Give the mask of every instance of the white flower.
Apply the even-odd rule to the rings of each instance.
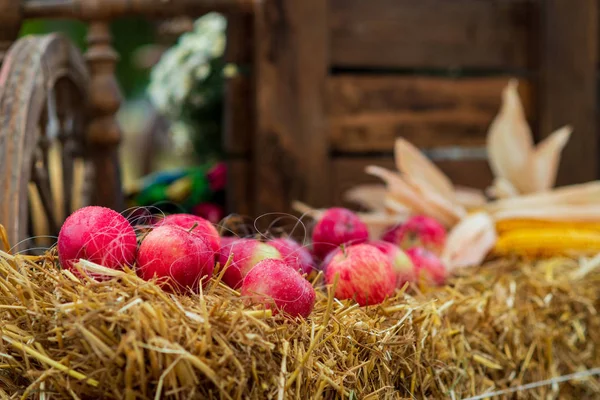
[[[210,74],[211,70],[210,65],[211,61],[222,56],[225,50],[226,42],[225,32],[226,26],[226,19],[218,13],[209,13],[195,21],[194,30],[181,36],[177,44],[165,52],[156,66],[152,69],[148,93],[154,106],[162,113],[176,119],[188,103],[197,103],[203,96],[191,96],[191,91],[204,81]]]

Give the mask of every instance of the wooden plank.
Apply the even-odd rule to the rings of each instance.
[[[254,96],[254,85],[250,69],[253,62],[253,37],[254,29],[252,16],[244,14],[227,14],[227,45],[224,58],[229,62],[235,64],[241,70],[235,75],[227,78],[225,88],[223,142],[223,149],[227,160],[228,172],[226,199],[227,214],[233,213],[245,216],[250,216],[252,207],[251,184],[252,174],[250,166],[251,141],[254,134],[255,123],[253,114]]]
[[[424,148],[443,146],[484,146],[488,127],[500,108],[502,90],[508,82],[509,77],[463,78],[457,79],[387,75],[383,76],[376,75],[370,76],[339,75],[328,79],[328,104],[331,132],[331,145],[334,150],[341,152],[391,151],[396,137],[405,137],[417,146]],[[521,81],[519,88],[528,117],[533,120],[533,102],[531,86],[528,81]]]
[[[330,20],[331,34],[332,64],[336,66],[355,67],[418,67],[441,68],[467,67],[488,68],[523,68],[531,65],[531,41],[529,33],[539,0],[418,0],[329,0],[331,16]]]
[[[332,205],[337,205],[350,206],[343,198],[346,191],[359,184],[374,183],[382,183],[380,179],[370,176],[364,172],[367,165],[375,165],[390,169],[395,171],[395,166],[393,157],[389,156],[383,157],[338,157],[332,160],[332,189],[331,193]],[[486,160],[455,160],[457,161],[444,160],[436,163],[444,173],[448,175],[453,182],[458,185],[466,186],[483,189],[489,186],[492,181],[492,174]]]
[[[227,28],[227,47],[225,53],[225,60],[238,66],[240,70],[236,75],[227,78],[225,86],[224,122],[223,146],[226,154],[234,156],[246,156],[250,153],[251,143],[254,128],[253,109],[254,98],[252,77],[250,68],[253,61],[253,23],[252,16],[244,14],[232,14],[227,16],[228,23]]]
[[[257,128],[254,151],[255,172],[254,181],[256,201],[255,211],[259,214],[289,210],[292,200],[302,200],[316,206],[325,206],[329,202],[324,188],[328,188],[328,145],[324,103],[325,78],[328,71],[327,36],[327,3],[320,0],[290,1],[281,0],[266,0],[257,8],[256,21]]]
[[[597,117],[598,8],[597,0],[581,0],[573,3],[560,0],[546,0],[543,7],[541,40],[540,136],[545,136],[562,125],[571,124],[575,130],[564,150],[557,181],[558,185],[589,181],[598,178],[598,161],[599,147]]]
[[[251,193],[251,188],[250,179],[252,174],[249,161],[244,159],[233,159],[228,161],[227,166],[227,202],[226,206],[228,214],[234,213],[243,216],[250,216],[252,204],[249,200],[252,198]]]

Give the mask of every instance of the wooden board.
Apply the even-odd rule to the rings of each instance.
[[[342,199],[346,191],[359,184],[372,183],[382,183],[380,179],[369,175],[364,172],[366,166],[371,165],[375,165],[394,170],[395,168],[393,157],[388,156],[379,158],[373,157],[366,158],[358,157],[339,157],[332,160],[332,178],[331,176],[332,187],[331,196],[333,205],[349,205]],[[492,181],[492,174],[486,160],[466,160],[464,161],[440,161],[436,163],[445,174],[457,185],[466,186],[483,189],[490,185]]]
[[[225,89],[224,124],[223,146],[226,154],[236,156],[249,156],[254,129],[253,108],[254,101],[252,72],[251,67],[253,60],[253,29],[252,16],[244,14],[232,14],[227,16],[228,21],[227,32],[227,46],[225,54],[226,61],[239,66],[240,72],[236,75],[226,79]]]
[[[530,66],[532,59],[530,29],[535,22],[535,13],[539,0],[418,0],[329,0],[332,59],[333,66],[356,67],[404,67],[451,68],[460,67],[483,68],[522,68]]]
[[[332,149],[341,152],[355,152],[392,151],[395,139],[403,136],[418,147],[459,146],[484,146],[488,127],[499,110],[502,91],[511,77],[462,78],[458,79],[392,75],[378,76],[337,75],[328,79],[328,106],[331,132],[330,137]],[[526,80],[520,83],[520,93],[528,115],[531,120],[534,112],[531,86]]]
[[[252,203],[251,202],[252,197],[250,179],[252,175],[252,171],[250,168],[250,163],[248,160],[240,159],[233,159],[228,161],[227,165],[228,169],[227,184],[227,202],[226,207],[228,213],[234,213],[243,216],[250,216]]]
[[[541,37],[540,133],[543,138],[554,130],[566,124],[573,125],[574,131],[564,151],[557,181],[558,185],[596,180],[599,175],[599,147],[597,114],[598,42],[598,0],[579,0],[573,3],[560,0],[546,0],[544,4]]]
[[[327,10],[327,3],[320,0],[290,1],[283,0],[265,0],[256,10],[256,43],[257,115],[257,128],[254,143],[254,164],[255,212],[259,215],[264,213],[289,211],[292,200],[303,200],[315,206],[326,206],[328,199],[324,188],[328,188],[328,144],[323,91],[328,70]]]

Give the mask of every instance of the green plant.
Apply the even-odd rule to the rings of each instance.
[[[134,51],[143,45],[153,43],[155,39],[155,29],[152,22],[142,18],[127,17],[111,21],[111,29],[113,36],[112,44],[120,57],[116,67],[116,75],[123,93],[127,99],[132,99],[144,92],[149,80],[149,72],[136,66],[133,60]],[[54,32],[58,32],[68,36],[83,53],[86,49],[86,42],[87,26],[84,22],[73,20],[55,19],[26,20],[20,32],[20,36],[48,34]]]
[[[224,75],[228,68],[224,59],[226,18],[216,13],[209,13],[195,21],[194,30],[181,36],[177,44],[164,53],[160,61],[152,70],[150,84],[148,90],[151,100],[158,111],[173,123],[173,133],[176,141],[184,142],[188,139],[193,145],[196,153],[203,163],[220,159],[222,155],[221,140],[223,108]]]

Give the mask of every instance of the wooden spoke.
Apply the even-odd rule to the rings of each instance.
[[[41,200],[45,215],[49,225],[50,234],[56,234],[59,229],[59,224],[55,215],[54,199],[50,183],[50,178],[47,165],[44,160],[47,162],[47,151],[38,148],[37,155],[34,159],[32,171],[32,181],[36,184]]]
[[[62,159],[63,205],[63,216],[68,216],[72,209],[72,190],[74,170],[74,166],[75,144],[72,138],[74,126],[74,120],[71,118],[67,118],[61,125],[61,129],[59,137],[62,149]]]
[[[74,199],[73,198],[74,194],[81,196],[82,193],[74,192],[75,176],[75,159],[83,156],[84,134],[84,125],[83,116],[85,112],[83,105],[83,99],[78,94],[70,81],[63,79],[56,84],[59,124],[58,139],[60,143],[61,153],[62,175],[61,183],[62,211],[63,218],[66,218],[73,210]],[[86,204],[89,202],[86,198],[82,203]]]

